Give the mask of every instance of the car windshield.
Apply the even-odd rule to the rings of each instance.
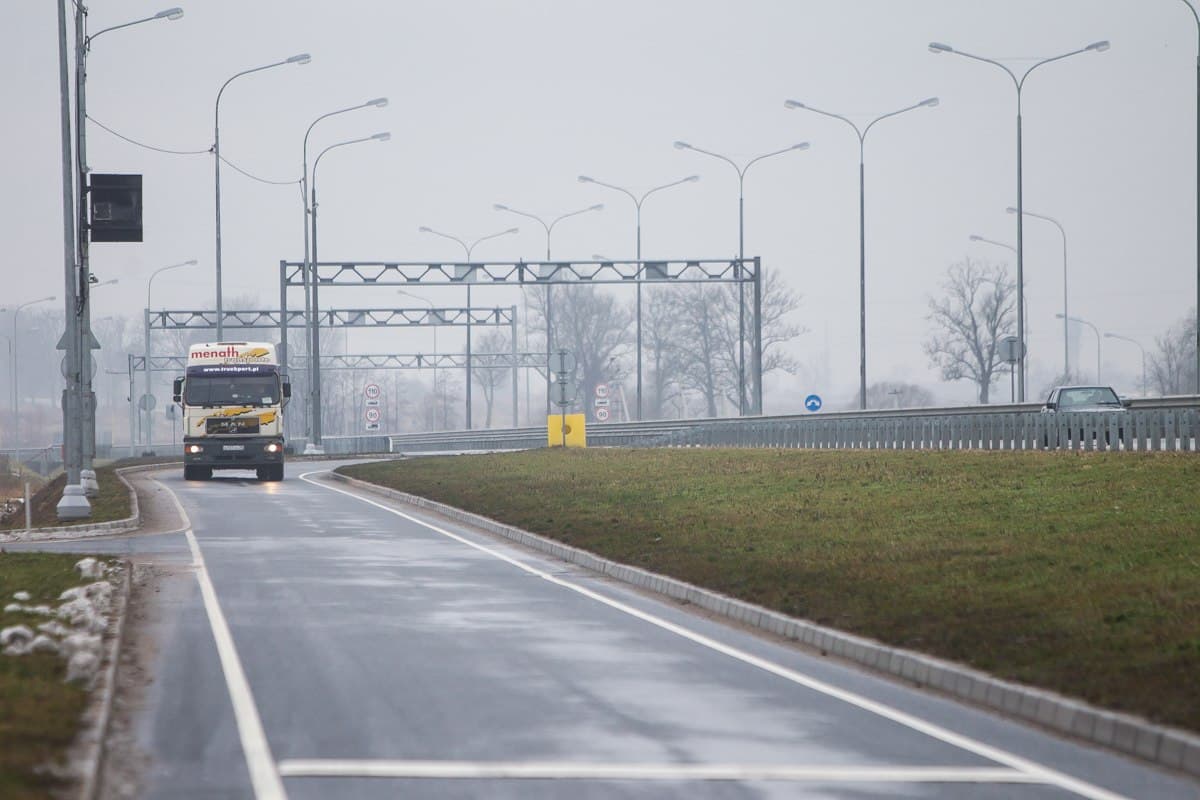
[[[233,405],[258,406],[274,405],[278,403],[279,389],[278,377],[271,375],[261,376],[192,376],[186,380],[184,403],[194,406],[210,406]]]
[[[1059,407],[1063,408],[1104,405],[1121,406],[1120,400],[1112,389],[1108,387],[1080,387],[1064,389],[1060,392]]]

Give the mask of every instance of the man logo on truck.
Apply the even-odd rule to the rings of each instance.
[[[174,400],[183,408],[185,480],[207,480],[216,469],[254,469],[261,481],[283,480],[284,464],[283,409],[290,397],[290,383],[280,374],[274,347],[270,343],[221,342],[197,345],[190,348],[185,376],[174,380]]]

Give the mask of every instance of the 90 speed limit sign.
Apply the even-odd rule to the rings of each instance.
[[[599,407],[595,409],[595,417],[598,422],[605,422],[609,420],[610,416],[610,410],[606,407]]]
[[[381,413],[379,409],[375,407],[370,407],[365,410],[365,420],[369,423],[378,423],[381,417]]]

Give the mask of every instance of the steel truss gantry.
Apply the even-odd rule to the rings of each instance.
[[[579,284],[710,283],[751,284],[753,288],[753,344],[752,348],[753,414],[762,413],[762,287],[760,258],[756,257],[713,260],[679,260],[499,262],[315,262],[307,265],[302,262],[280,261],[280,306],[287,313],[287,289],[295,287],[310,287],[312,316],[309,322],[310,350],[319,353],[319,311],[318,292],[321,287],[386,286],[533,285]],[[319,358],[311,363],[311,381],[319,409],[320,363]],[[467,396],[469,409],[472,354],[467,350]],[[638,385],[642,378],[642,354],[639,348],[636,354]],[[318,420],[312,433],[315,443],[321,442]],[[640,308],[636,321],[639,343],[642,322]],[[740,363],[739,370],[744,373],[745,363]],[[468,411],[467,428],[472,423]],[[280,359],[286,359],[286,347]]]

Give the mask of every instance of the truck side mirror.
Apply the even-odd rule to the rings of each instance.
[[[176,403],[180,403],[182,398],[182,392],[184,380],[182,377],[176,377],[173,382],[173,401]]]
[[[292,395],[292,387],[290,381],[285,381],[282,385],[282,393],[284,399],[290,399]]]

